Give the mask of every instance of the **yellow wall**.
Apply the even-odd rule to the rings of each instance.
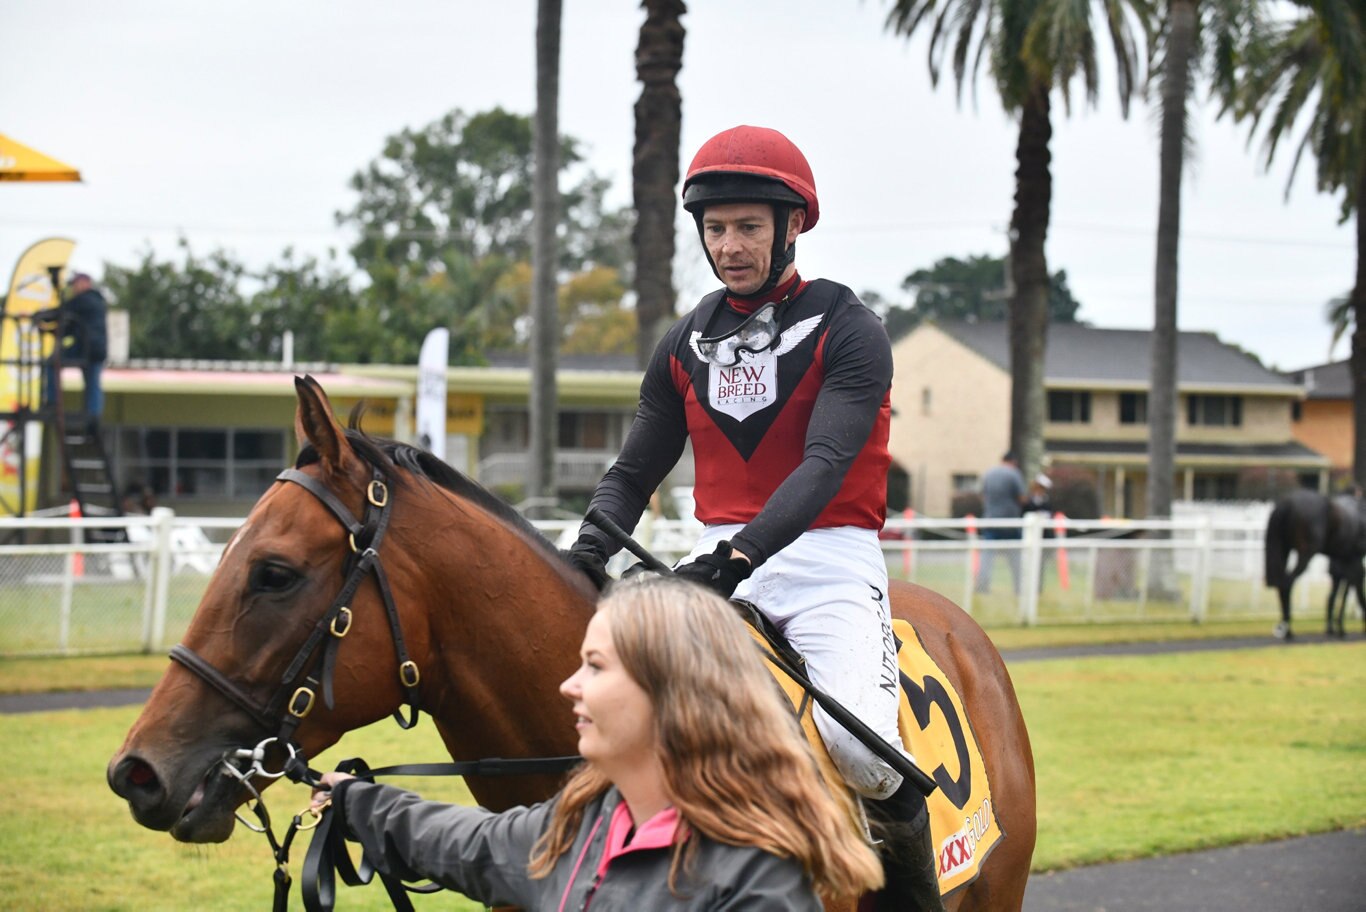
[[[895,372],[891,397],[893,412],[889,445],[892,457],[911,476],[911,504],[918,512],[933,516],[949,516],[953,474],[979,475],[998,462],[1009,441],[1009,375],[937,328],[928,324],[919,327],[893,345]],[[929,391],[928,407],[923,397]]]

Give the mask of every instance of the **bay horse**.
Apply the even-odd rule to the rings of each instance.
[[[426,452],[370,437],[339,425],[322,390],[312,378],[296,378],[299,461],[265,492],[228,545],[173,660],[107,768],[108,785],[127,802],[136,821],[185,842],[223,842],[233,833],[235,810],[252,796],[237,777],[224,774],[225,758],[285,731],[306,758],[315,756],[349,731],[416,704],[431,715],[452,759],[547,757],[576,753],[577,734],[557,686],[578,667],[578,649],[598,593],[518,512]],[[981,627],[948,600],[916,585],[893,583],[893,613],[914,623],[927,650],[957,687],[982,750],[998,819],[1007,836],[984,861],[981,876],[945,899],[950,910],[1020,910],[1036,835],[1033,759],[1023,718],[1004,663]],[[469,789],[482,806],[497,810],[547,799],[558,788],[558,776],[468,777]],[[368,561],[374,580],[356,585],[356,568]]]
[[[1277,638],[1292,639],[1290,591],[1294,583],[1305,571],[1311,558],[1320,552],[1328,557],[1331,582],[1326,614],[1326,632],[1328,636],[1345,636],[1344,617],[1348,595],[1353,591],[1366,619],[1366,595],[1363,591],[1363,560],[1366,556],[1366,502],[1357,496],[1345,494],[1329,497],[1304,488],[1293,492],[1277,502],[1269,517],[1265,538],[1265,584],[1278,590],[1282,618],[1274,630]],[[1287,567],[1290,552],[1295,554],[1294,567]]]

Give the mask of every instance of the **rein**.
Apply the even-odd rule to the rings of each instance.
[[[323,703],[330,709],[334,707],[333,675],[338,647],[351,628],[353,615],[350,603],[363,581],[372,574],[381,595],[399,663],[399,680],[410,715],[405,719],[401,708],[393,714],[401,728],[407,729],[416,724],[420,710],[418,685],[421,677],[416,664],[409,658],[389,583],[380,562],[378,552],[391,518],[391,498],[382,473],[376,468],[367,489],[363,521],[357,521],[347,507],[320,482],[293,467],[280,472],[276,481],[295,483],[311,493],[332,512],[346,530],[351,551],[344,568],[346,578],[342,588],[284,672],[276,692],[263,707],[242,688],[183,643],[171,648],[170,657],[190,670],[249,715],[267,731],[274,729],[280,744],[291,744],[294,731],[315,705],[318,688],[322,689]],[[322,646],[321,670],[314,656]],[[307,668],[302,684],[295,685]]]
[[[346,529],[350,551],[343,569],[344,585],[285,670],[275,693],[265,705],[188,646],[176,644],[169,655],[246,713],[265,730],[278,732],[252,747],[230,751],[220,759],[223,774],[236,779],[251,796],[247,804],[259,821],[254,823],[237,811],[235,815],[248,829],[266,835],[276,862],[273,910],[287,910],[291,878],[287,868],[290,849],[297,832],[318,829],[305,857],[302,891],[307,912],[329,912],[335,903],[335,874],[351,886],[369,883],[376,872],[365,858],[357,869],[345,848],[345,827],[334,815],[310,808],[295,814],[282,839],[276,837],[269,814],[252,779],[274,780],[283,777],[316,787],[322,775],[308,767],[306,758],[293,739],[294,731],[314,707],[320,687],[326,708],[334,707],[333,680],[337,650],[353,624],[352,600],[364,580],[372,574],[382,599],[398,662],[398,675],[408,716],[400,706],[392,716],[405,731],[416,725],[420,714],[419,669],[408,653],[392,592],[378,554],[391,518],[392,500],[383,472],[375,466],[367,488],[363,518],[359,521],[334,493],[311,476],[295,468],[284,469],[275,480],[300,485],[320,501]],[[563,773],[580,762],[581,756],[505,759],[398,765],[372,770],[360,759],[344,760],[337,768],[371,782],[377,776],[491,776]],[[437,885],[410,886],[381,872],[380,877],[397,911],[412,912],[408,892],[429,893],[443,889]],[[266,753],[274,745],[286,753],[279,771],[266,768]]]

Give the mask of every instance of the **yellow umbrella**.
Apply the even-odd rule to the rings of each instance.
[[[0,181],[81,181],[80,173],[74,168],[20,143],[0,133]]]

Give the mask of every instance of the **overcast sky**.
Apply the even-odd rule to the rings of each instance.
[[[44,236],[66,236],[78,241],[71,265],[99,273],[103,261],[132,265],[146,248],[170,258],[180,232],[200,254],[222,246],[256,267],[278,258],[286,245],[307,253],[344,252],[351,240],[332,217],[354,201],[347,178],[379,154],[385,137],[405,127],[419,128],[455,107],[474,113],[497,105],[530,115],[534,104],[534,1],[397,0],[388,4],[342,0],[252,0],[210,5],[162,0],[7,0],[0,7],[0,131],[81,169],[84,184],[0,185],[0,267],[5,285],[21,250]],[[822,221],[798,243],[798,263],[806,277],[824,276],[901,303],[903,276],[942,257],[1004,252],[1013,196],[1015,129],[983,80],[977,103],[957,104],[953,85],[930,86],[923,37],[909,44],[882,29],[887,0],[691,0],[682,75],[684,165],[706,137],[741,122],[779,128],[803,148],[814,170],[821,199]],[[1305,160],[1287,201],[1288,147],[1268,174],[1244,127],[1217,120],[1208,104],[1193,117],[1197,156],[1185,190],[1179,309],[1181,329],[1211,331],[1284,369],[1320,363],[1329,358],[1325,303],[1350,288],[1355,267],[1352,226],[1338,224],[1338,198],[1315,192],[1313,160]],[[1113,79],[1106,73],[1097,109],[1074,102],[1070,120],[1055,101],[1052,225],[1047,250],[1050,270],[1066,269],[1084,320],[1101,327],[1150,328],[1157,197],[1156,108],[1137,102],[1127,122],[1120,117]],[[628,0],[570,0],[564,4],[560,130],[583,141],[592,168],[613,179],[615,204],[629,204],[637,30],[644,14]],[[680,291],[691,300],[715,284],[694,244],[678,259]]]

